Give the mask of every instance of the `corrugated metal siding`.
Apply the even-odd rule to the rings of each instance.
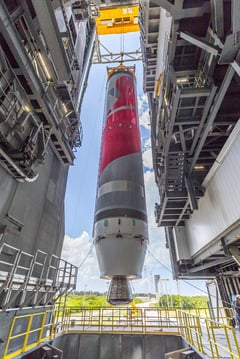
[[[240,125],[238,124],[237,128],[227,142],[229,142],[224,147],[222,152],[216,161],[216,165],[213,173],[207,184],[206,191],[204,197],[199,200],[199,210],[195,211],[191,218],[187,223],[186,227],[186,231],[189,243],[190,253],[193,255],[218,237],[224,232],[230,230],[230,227],[236,225],[240,220]],[[228,145],[230,141],[231,146]]]
[[[168,353],[186,347],[184,341],[180,336],[172,335],[165,335],[117,334],[97,334],[89,333],[79,334],[66,334],[57,338],[53,341],[53,345],[63,351],[63,359],[124,359],[151,359],[164,358],[165,353]]]

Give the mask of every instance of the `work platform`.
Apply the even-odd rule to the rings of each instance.
[[[208,309],[193,311],[189,312],[177,309],[145,308],[128,308],[124,307],[110,308],[85,308],[60,308],[52,313],[53,323],[50,323],[44,313],[38,313],[38,318],[31,314],[14,318],[3,359],[15,358],[25,352],[24,359],[36,359],[39,352],[48,344],[52,355],[58,355],[63,359],[69,358],[71,352],[71,359],[112,358],[114,352],[114,358],[135,359],[150,359],[159,358],[164,359],[171,358],[170,352],[176,352],[174,358],[198,359],[202,358],[221,359],[237,359],[240,355],[239,341],[240,336],[233,327],[229,325],[230,318],[226,317],[226,312],[223,307],[218,313],[218,320],[211,320]],[[20,332],[19,327],[19,320],[24,320],[25,324]],[[183,356],[185,351],[190,356]]]

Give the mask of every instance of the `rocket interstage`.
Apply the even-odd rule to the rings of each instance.
[[[109,288],[108,297],[109,303],[117,305],[132,302],[132,295],[129,280],[141,278],[145,255],[148,242],[148,235],[146,205],[143,172],[142,158],[136,95],[135,86],[135,76],[133,68],[121,66],[110,70],[106,88],[106,97],[98,180],[95,210],[94,240],[101,278],[112,280]]]

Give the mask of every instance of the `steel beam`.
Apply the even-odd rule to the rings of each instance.
[[[239,77],[240,77],[240,65],[235,61],[233,61],[231,65],[232,65],[233,69],[235,70]]]
[[[212,20],[212,24],[213,30],[217,35],[220,38],[222,38],[224,34],[224,30],[223,11],[223,0],[211,0],[211,6]]]
[[[216,117],[218,111],[221,105],[232,79],[234,74],[234,70],[232,66],[230,65],[229,65],[222,83],[217,95],[216,96],[215,101],[212,107],[212,110],[210,114],[207,122],[196,149],[193,157],[190,169],[190,173],[192,171],[195,164],[198,158],[202,148],[205,142],[211,127]],[[200,137],[200,132],[199,135]]]
[[[212,261],[206,263],[195,267],[188,270],[190,274],[191,273],[195,273],[199,271],[206,270],[208,268],[210,268],[218,266],[222,264],[224,264],[232,262],[232,258],[230,257],[221,257],[223,258]]]
[[[230,253],[232,256],[232,257],[238,265],[239,267],[240,265],[240,255],[239,246],[236,246],[232,245],[234,246],[229,246],[228,249]]]
[[[218,55],[219,50],[217,49],[219,48],[204,40],[192,34],[185,32],[180,32],[180,37],[184,39],[194,45],[215,56]]]
[[[191,179],[189,175],[186,175],[185,178],[185,184],[188,195],[189,202],[191,210],[193,211],[198,209],[198,206],[197,201],[195,196],[193,187]]]
[[[239,17],[240,11],[240,1],[238,0],[231,0],[231,4],[232,10],[231,8],[232,20],[232,29],[233,33],[236,33],[240,31],[240,15]],[[218,0],[214,0],[218,2],[220,1]]]
[[[176,115],[178,109],[178,105],[181,92],[181,91],[179,88],[175,93],[174,101],[173,101],[171,114],[170,117],[170,123],[168,131],[166,144],[165,147],[165,157],[167,158],[169,150],[172,137],[173,128],[175,123]]]

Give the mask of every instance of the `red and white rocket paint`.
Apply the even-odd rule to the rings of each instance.
[[[113,304],[124,304],[130,302],[132,298],[130,287],[128,280],[141,278],[148,238],[147,220],[141,148],[134,70],[122,65],[110,70],[107,84],[105,109],[99,170],[98,186],[96,199],[94,233],[94,240],[101,278],[112,279],[108,295],[109,302]]]

